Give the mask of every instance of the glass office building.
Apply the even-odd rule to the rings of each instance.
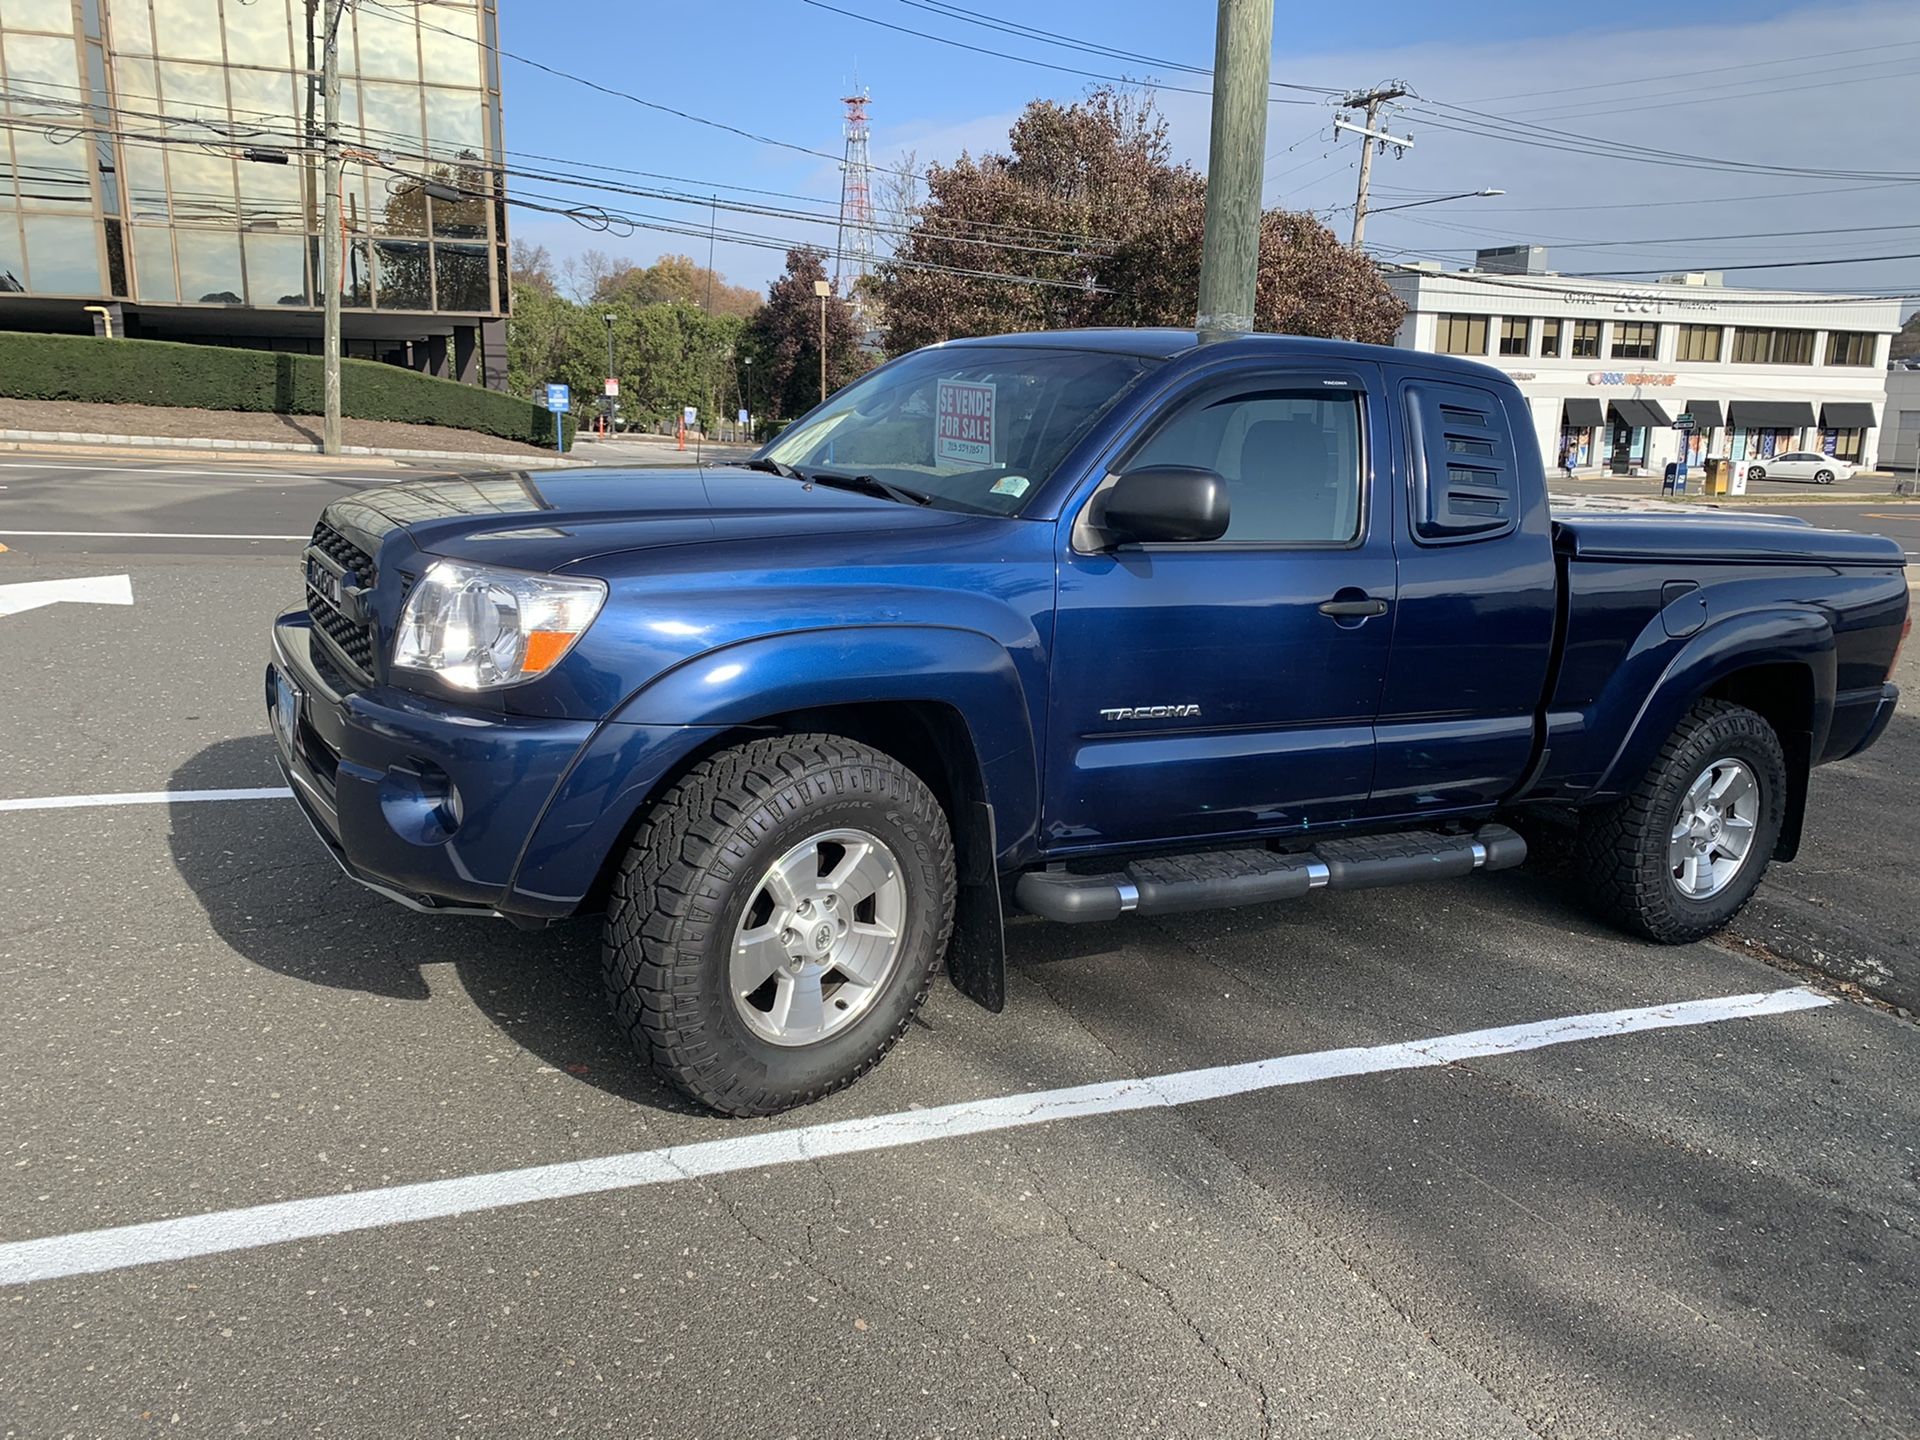
[[[322,274],[321,35],[328,0],[5,0],[0,5],[0,327],[47,330],[102,328],[133,336],[317,352],[324,285],[341,286],[345,352],[475,382],[505,383],[506,209],[498,198],[502,143],[495,0],[355,0],[340,30],[343,261],[336,276]]]

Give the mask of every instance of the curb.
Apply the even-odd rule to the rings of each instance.
[[[128,435],[0,429],[0,448],[12,450],[27,445],[59,445],[174,450],[216,455],[270,453],[322,456],[319,444],[295,442]],[[567,457],[344,445],[342,455],[380,459],[431,459],[514,468],[569,468],[590,466],[593,462]]]

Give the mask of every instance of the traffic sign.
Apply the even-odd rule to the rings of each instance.
[[[743,426],[749,422],[749,413],[747,409],[743,408],[738,410],[737,423]]]
[[[567,413],[570,409],[570,387],[562,383],[548,383],[546,387],[546,408],[554,414]]]
[[[604,394],[609,397],[617,397],[620,393],[620,381],[615,377],[608,377],[605,381]]]
[[[1672,423],[1673,429],[1692,432],[1696,427],[1695,417],[1691,413],[1683,412],[1676,416]]]
[[[686,428],[691,429],[697,428],[697,422],[698,414],[697,407],[689,405],[684,407],[683,414],[683,422]]]

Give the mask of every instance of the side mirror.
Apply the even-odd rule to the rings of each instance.
[[[1193,466],[1161,465],[1144,467],[1121,474],[1103,493],[1095,522],[1111,543],[1151,543],[1213,541],[1225,534],[1230,522],[1230,504],[1225,479],[1211,470]]]

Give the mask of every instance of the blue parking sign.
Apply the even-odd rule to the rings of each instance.
[[[546,409],[556,414],[569,412],[570,408],[570,387],[563,383],[549,383],[546,387]]]

